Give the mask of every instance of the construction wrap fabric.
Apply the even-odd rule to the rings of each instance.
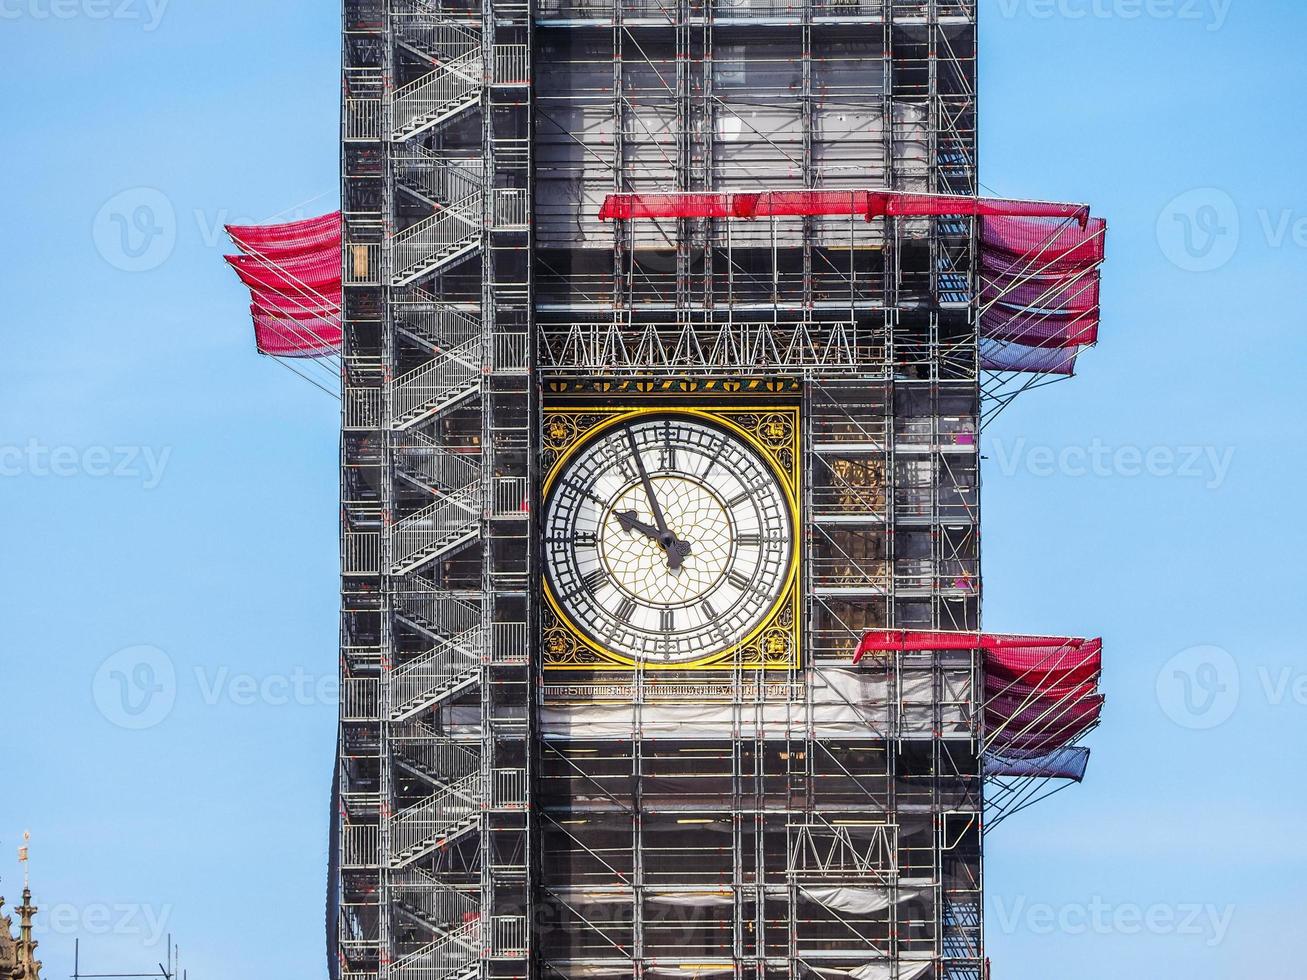
[[[1082,746],[1072,746],[1027,759],[1013,759],[992,753],[985,756],[983,762],[983,774],[988,777],[1013,777],[1065,779],[1080,782],[1084,779],[1090,755],[1090,749]]]
[[[1101,648],[1101,641],[1059,637],[950,631],[924,631],[881,629],[865,633],[854,659],[856,664],[868,653],[940,650],[981,650],[987,653],[994,650],[1009,650],[1054,651],[1069,648],[1077,649],[1087,644],[1098,644]]]
[[[227,226],[228,234],[243,254],[224,257],[251,292],[251,313],[257,349],[261,353],[281,357],[327,357],[338,353],[342,342],[341,312],[342,294],[341,255],[342,225],[340,211],[311,219],[271,225],[247,226]]]
[[[277,260],[312,253],[320,253],[333,250],[339,252],[342,234],[342,219],[340,211],[318,217],[280,224],[247,226],[227,225],[225,229],[237,247],[247,254]]]
[[[1061,375],[1072,374],[1079,351],[1097,342],[1100,319],[1100,267],[1105,258],[1106,222],[1096,217],[1083,222],[1045,217],[1004,215],[983,217],[980,232],[980,311],[979,328],[982,366],[987,371]]]
[[[1004,340],[982,338],[979,345],[980,360],[982,369],[989,372],[1004,372],[1059,376],[1070,376],[1074,374],[1076,361],[1082,348],[1078,346],[1064,347],[1044,347],[1032,346]]]
[[[1080,226],[1089,221],[1089,209],[1083,205],[984,198],[968,196],[857,190],[809,190],[729,193],[731,192],[626,193],[607,195],[599,212],[600,220],[621,219],[694,218],[745,219],[791,216],[828,216],[849,215],[871,220],[878,217],[991,216],[1012,215],[1071,219]]]
[[[250,306],[258,352],[270,355],[285,357],[318,357],[337,353],[342,338],[339,314],[333,319],[312,316],[276,315],[262,311],[256,306]]]
[[[1102,645],[1100,639],[936,631],[876,630],[866,633],[855,656],[855,663],[882,655],[916,651],[980,651],[984,673],[985,755],[1028,764],[1069,747],[1099,723],[1104,700],[1098,688],[1102,667]],[[1033,771],[1019,774],[1031,775],[1037,766],[1023,766]]]
[[[338,290],[341,279],[340,251],[334,249],[329,252],[311,253],[275,260],[246,255],[226,256],[228,262],[247,286],[271,291],[294,297],[318,298],[324,290]]]

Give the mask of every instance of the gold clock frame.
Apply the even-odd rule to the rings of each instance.
[[[800,569],[803,555],[799,501],[801,497],[800,415],[798,406],[723,407],[715,404],[667,404],[632,409],[599,405],[557,406],[546,408],[543,417],[542,452],[545,476],[541,492],[541,506],[547,498],[555,480],[584,445],[607,429],[649,415],[682,415],[697,418],[726,429],[750,446],[777,476],[789,508],[793,538],[789,567],[781,593],[757,625],[735,645],[697,660],[673,663],[644,662],[604,648],[573,623],[552,592],[547,575],[541,576],[542,612],[542,666],[546,671],[661,671],[790,670],[802,663]]]

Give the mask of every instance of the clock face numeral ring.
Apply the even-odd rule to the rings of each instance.
[[[792,505],[778,472],[742,435],[692,413],[635,414],[592,433],[562,458],[550,478],[544,512],[546,593],[556,612],[596,649],[625,659],[667,663],[687,662],[727,652],[750,637],[767,619],[784,592],[795,560]]]

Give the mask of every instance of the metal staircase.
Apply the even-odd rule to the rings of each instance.
[[[473,921],[447,936],[402,957],[390,965],[388,975],[392,980],[460,980],[465,977],[474,977],[480,971],[481,926],[479,921]]]
[[[479,47],[444,62],[430,72],[396,89],[391,105],[391,123],[389,133],[392,142],[402,142],[444,123],[479,105],[483,86],[483,61]]]
[[[431,649],[388,673],[390,714],[391,721],[399,722],[433,707],[479,680],[486,644],[479,608],[453,593],[426,584],[412,576],[410,591],[398,593],[399,603],[397,614],[402,621],[434,641]]]
[[[476,447],[457,448],[445,446],[416,431],[408,431],[396,440],[397,473],[403,478],[434,495],[456,491],[480,479],[480,454]]]
[[[438,847],[443,847],[480,824],[483,799],[481,774],[479,768],[439,787],[431,796],[401,810],[389,818],[390,846],[389,862],[392,868],[403,868]],[[479,766],[479,756],[472,755],[471,760]],[[443,748],[453,743],[444,743]]]
[[[406,147],[395,163],[396,186],[434,207],[448,207],[481,191],[483,172],[481,162],[474,158],[435,153],[416,142]]]
[[[480,246],[483,236],[481,222],[481,196],[479,192],[457,202],[396,234],[390,241],[393,274],[391,284],[397,287],[406,285],[464,257]]]
[[[343,651],[367,650],[368,658],[342,654],[342,829],[339,917],[351,925],[337,936],[336,948],[345,980],[471,980],[478,975],[523,980],[525,973],[494,961],[524,961],[530,947],[526,856],[531,854],[524,716],[530,693],[524,572],[530,446],[527,434],[505,436],[494,418],[527,425],[531,394],[527,358],[531,295],[526,271],[495,257],[520,248],[529,230],[529,124],[530,12],[526,5],[488,0],[345,0],[342,194],[348,219],[345,319],[348,323],[343,485],[349,486],[343,553]],[[353,928],[360,908],[375,910],[365,928]]]
[[[427,507],[397,522],[391,529],[393,563],[391,575],[404,575],[471,540],[479,534],[483,509],[481,484],[470,485],[444,497]]]
[[[475,894],[449,885],[420,868],[413,867],[394,872],[390,877],[396,908],[411,920],[418,923],[438,938],[443,938],[459,931],[479,914],[479,900]]]
[[[481,362],[482,343],[478,337],[443,351],[424,364],[394,378],[390,384],[392,411],[392,429],[405,430],[460,403],[479,391],[483,372]]]

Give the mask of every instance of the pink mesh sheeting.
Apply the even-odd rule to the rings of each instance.
[[[317,295],[324,290],[337,290],[341,281],[341,256],[339,250],[333,249],[328,252],[310,253],[274,261],[250,255],[236,255],[224,257],[247,286],[285,294]]]
[[[244,254],[224,257],[251,291],[251,314],[258,351],[280,357],[326,357],[338,353],[342,342],[341,321],[342,289],[341,260],[341,214],[337,212],[311,219],[274,225],[252,226],[227,226],[231,238]]]
[[[991,695],[1001,693],[1016,685],[1027,685],[1036,689],[1053,689],[1059,686],[1071,686],[1097,681],[1102,669],[1102,641],[1098,639],[1044,638],[1061,642],[1033,644],[1024,642],[1023,638],[1013,638],[1016,642],[985,648],[986,691]]]
[[[1096,343],[1098,338],[1099,316],[1097,310],[1089,311],[1064,310],[1053,313],[1040,313],[1027,308],[1016,308],[1005,303],[995,305],[985,312],[983,319],[986,340],[998,343],[1016,344],[1039,349],[1081,347]]]
[[[262,310],[274,314],[307,314],[327,316],[340,311],[342,300],[341,289],[316,291],[309,295],[288,295],[263,289],[251,289],[251,301]]]
[[[864,635],[853,662],[878,654],[918,651],[977,651],[981,654],[984,676],[985,751],[1014,759],[1026,759],[1066,748],[1098,724],[1104,699],[1098,688],[1102,667],[1102,642],[1098,639],[962,632],[890,630],[873,630]]]
[[[329,316],[309,315],[302,316],[269,314],[253,304],[251,310],[257,349],[261,353],[277,356],[298,357],[320,357],[336,353],[342,341],[341,321],[339,312]]]
[[[1083,224],[1053,217],[1009,215],[988,217],[981,222],[980,243],[982,254],[994,265],[1009,269],[1026,267],[1043,275],[1073,272],[1101,264],[1105,260],[1106,221],[1100,218],[1090,218]]]
[[[607,195],[599,213],[599,220],[673,218],[757,218],[761,217],[854,215],[870,219],[883,216],[1038,216],[1071,219],[1079,224],[1088,220],[1088,209],[1082,205],[983,198],[966,196],[851,190],[798,190],[731,193],[727,192],[627,193]]]
[[[1081,223],[1050,218],[1005,216],[984,218],[981,223],[980,290],[980,349],[982,366],[986,371],[1071,375],[1080,350],[1097,342],[1100,317],[1100,268],[1105,256],[1106,223],[1097,217]]]
[[[1099,308],[1100,280],[1098,276],[1087,273],[1079,277],[1063,276],[1040,276],[1009,274],[990,272],[982,264],[981,277],[981,301],[986,304],[1002,302],[1013,306],[1068,311],[1095,311]]]
[[[339,251],[342,235],[342,219],[340,211],[304,220],[272,225],[237,226],[226,225],[227,233],[242,251],[248,254],[276,260],[312,253],[321,253],[332,250]]]
[[[857,663],[867,654],[877,652],[921,651],[930,650],[955,650],[1014,651],[1013,657],[1028,656],[1024,651],[1057,651],[1091,646],[1099,641],[1060,637],[954,631],[927,631],[880,629],[866,632],[852,662]]]

